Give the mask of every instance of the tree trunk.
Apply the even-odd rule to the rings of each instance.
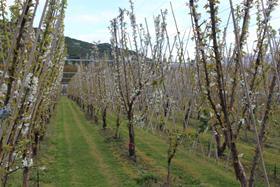
[[[94,106],[90,105],[90,116],[92,120],[94,118],[94,114],[93,107]]]
[[[192,106],[191,100],[189,100],[188,107],[188,108],[185,114],[184,119],[183,125],[183,129],[186,129],[188,127],[190,115],[191,113],[191,104]]]
[[[12,61],[12,66],[8,68],[8,72],[9,78],[7,84],[7,90],[6,97],[4,103],[6,105],[7,105],[10,99],[12,90],[12,85],[15,79],[14,77],[16,69],[17,64],[19,63],[17,57],[18,59],[18,55],[21,45],[21,41],[23,37],[24,33],[24,29],[28,18],[27,17],[28,14],[30,10],[31,4],[31,2],[33,1],[29,0],[26,8],[25,11],[24,13],[23,11],[24,16],[20,26],[18,35],[16,41],[16,45],[14,49],[11,50],[14,50],[14,53]]]
[[[133,116],[132,112],[128,112],[128,122],[129,138],[129,156],[135,161],[136,161],[135,146],[135,138],[134,131],[133,120]]]
[[[118,139],[120,138],[119,132],[120,122],[120,117],[119,113],[117,114],[116,125],[115,138]]]
[[[167,100],[164,104],[164,108],[163,106],[164,110],[164,117],[167,117],[170,103],[169,104],[169,100],[167,96]]]
[[[2,154],[3,146],[3,137],[1,137],[0,142],[0,156]]]
[[[24,167],[23,170],[23,187],[29,187],[29,168],[28,167]]]
[[[171,186],[171,158],[169,158],[168,161],[167,176],[167,181],[166,186],[169,187]]]
[[[8,176],[6,173],[2,178],[2,186],[5,187],[7,186]]]
[[[257,169],[257,165],[259,162],[259,157],[260,151],[257,147],[256,149],[256,152],[254,158],[253,157],[253,162],[252,166],[251,171],[249,182],[249,187],[253,187],[255,182],[255,174]]]
[[[240,161],[238,156],[238,152],[236,146],[237,145],[233,142],[231,142],[231,146],[230,147],[233,161],[233,165],[237,179],[239,180],[241,187],[247,187],[247,179],[245,171],[243,166]]]
[[[35,132],[34,135],[34,142],[32,146],[32,149],[33,157],[37,156],[38,147],[40,138],[39,132]]]
[[[94,106],[92,112],[93,110],[93,118],[96,125],[98,125],[99,120],[98,117],[95,107],[94,109]]]
[[[134,128],[132,122],[133,121],[129,121],[128,127],[129,129],[129,156],[134,157],[135,157],[135,141],[134,132]]]
[[[223,156],[224,156],[224,152],[226,149],[227,143],[225,139],[225,141],[221,146],[221,136],[215,127],[211,127],[213,128],[213,133],[216,144],[216,156],[219,158]]]
[[[106,117],[107,115],[107,106],[103,109],[102,114],[102,119],[103,125],[103,129],[106,129],[107,127]]]

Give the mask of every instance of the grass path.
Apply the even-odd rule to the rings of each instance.
[[[164,181],[166,176],[166,158],[167,144],[164,138],[142,129],[136,129],[136,150],[138,163],[134,164],[125,158],[126,150],[126,145],[128,141],[128,132],[124,120],[120,128],[123,141],[118,144],[114,141],[108,142],[102,131],[98,126],[87,120],[84,114],[75,103],[63,96],[57,108],[56,115],[53,120],[46,142],[51,142],[42,147],[45,156],[49,163],[48,170],[42,174],[43,186],[50,187],[96,187],[112,187],[130,187],[137,186],[135,179],[140,178],[146,173],[150,173]],[[173,162],[172,171],[172,175],[180,186],[218,186],[230,186],[234,187],[239,185],[234,176],[232,169],[226,168],[223,163],[217,162],[213,159],[204,157],[193,152],[189,152],[181,147],[176,156]],[[108,115],[108,125],[110,129],[114,129],[115,120],[114,116]]]
[[[224,168],[223,164],[219,164],[213,159],[202,158],[202,157],[190,152],[186,151],[180,150],[174,160],[173,173],[176,178],[177,182],[185,186],[238,186],[238,182],[235,180],[234,173]],[[150,169],[153,173],[157,175],[163,179],[166,175],[166,158],[167,144],[165,140],[142,129],[137,129],[135,133],[136,133],[136,142],[137,146],[136,151],[137,157],[146,163],[152,166]],[[128,135],[128,131],[125,124],[122,124],[121,129],[122,137],[127,140]],[[108,124],[113,128],[114,121],[114,117],[108,115]],[[72,101],[71,104],[77,114],[81,112],[78,108],[77,109]]]
[[[230,171],[224,168],[223,164],[219,164],[213,159],[203,158],[196,154],[183,150],[179,150],[176,156],[173,161],[173,175],[175,175],[178,181],[179,179],[183,185],[188,186],[196,184],[196,186],[238,186],[238,182],[235,180],[233,172]],[[141,155],[143,152],[148,158],[153,159],[158,167],[160,166],[166,170],[166,156],[167,144],[165,140],[156,135],[154,135],[149,132],[142,129],[137,129],[136,137],[137,151],[136,149],[137,155],[140,151]],[[128,136],[128,132],[126,127],[122,125],[122,132],[126,138]]]
[[[81,112],[76,112],[77,106],[71,104],[71,101],[63,97],[57,108],[57,113],[51,128],[55,129],[48,139],[52,139],[52,146],[48,152],[52,152],[54,155],[53,161],[49,167],[48,171],[43,178],[44,186],[73,187],[87,187],[98,186],[102,187],[121,186],[136,186],[135,182],[131,173],[134,173],[133,168],[125,168],[117,158],[112,155],[110,149],[104,139],[100,134],[98,128],[89,123]],[[130,170],[130,176],[126,172]],[[52,181],[56,183],[48,183]]]

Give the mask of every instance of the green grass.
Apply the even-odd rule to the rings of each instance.
[[[43,162],[47,169],[43,172],[41,172],[41,186],[70,187],[87,187],[98,186],[102,187],[121,186],[128,186],[126,187],[136,186],[137,170],[130,166],[122,165],[122,161],[112,155],[111,149],[99,132],[99,129],[88,122],[82,112],[74,112],[77,110],[77,106],[71,104],[71,102],[66,98],[62,98],[58,106],[56,115],[50,126],[50,131],[47,136],[46,142],[42,149]]]
[[[213,159],[204,158],[194,153],[188,151],[181,148],[178,152],[173,162],[173,175],[179,184],[186,186],[194,185],[201,186],[238,186],[238,182],[235,180],[233,172],[228,169],[224,168],[223,163],[218,163]],[[167,159],[166,160],[168,147],[166,141],[162,138],[156,135],[151,134],[150,132],[142,129],[136,129],[136,136],[137,154],[141,153],[140,156],[144,155],[145,158],[152,160],[154,165],[160,170],[160,173],[166,173]],[[128,136],[127,128],[124,124],[122,127],[122,132],[124,137]]]
[[[145,178],[145,176],[154,176],[159,179],[161,184],[164,182],[167,174],[167,152],[168,146],[166,141],[166,137],[159,134],[152,133],[148,130],[137,128],[135,129],[136,139],[136,145],[137,163],[133,163],[127,156],[128,132],[125,120],[123,120],[120,128],[122,140],[117,141],[112,139],[115,121],[115,115],[108,115],[108,130],[101,130],[101,125],[97,125],[87,120],[84,114],[75,103],[63,96],[57,107],[57,112],[55,116],[52,120],[46,137],[41,147],[40,165],[47,167],[46,171],[40,171],[41,186],[52,187],[64,187],[73,186],[81,187],[94,186],[107,187],[129,186],[127,187],[139,186],[136,181]],[[212,158],[209,158],[195,151],[190,151],[190,148],[181,146],[178,151],[172,165],[172,174],[174,181],[174,186],[233,186],[239,186],[238,182],[235,178],[231,165],[226,166],[224,161],[218,161]],[[250,162],[253,154],[254,148],[246,144],[237,144],[244,155],[243,160],[246,164]],[[277,153],[268,151],[263,155],[270,170],[276,162],[279,163],[280,159]],[[203,144],[211,139],[211,135],[205,134],[200,138]],[[32,180],[34,181],[36,177],[36,170],[32,170]],[[257,186],[263,186],[262,181],[258,180]],[[20,186],[16,181],[13,186]],[[189,131],[196,131],[192,127]],[[155,186],[160,186],[156,183]]]
[[[233,172],[229,169],[225,169],[222,163],[218,163],[213,159],[203,158],[197,154],[191,153],[186,150],[179,150],[174,162],[173,172],[176,183],[185,186],[189,186],[193,185],[200,186],[238,186],[238,183],[235,179]],[[164,180],[166,173],[166,168],[167,164],[166,160],[168,147],[166,141],[162,138],[149,132],[142,129],[136,129],[136,146],[137,144],[136,153],[141,161],[150,166],[152,172]],[[121,129],[122,137],[124,137],[127,143],[128,132],[125,124],[122,124]],[[108,121],[109,125],[114,124],[114,116],[108,116]],[[80,113],[80,109],[76,108],[74,103],[72,103],[73,108],[76,109],[76,114]]]

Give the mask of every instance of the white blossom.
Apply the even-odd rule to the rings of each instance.
[[[138,94],[139,96],[140,90],[139,88],[135,88],[132,92],[132,97],[131,95],[132,98],[137,96]]]
[[[38,168],[42,171],[45,171],[47,169],[46,166],[42,166]]]
[[[215,82],[211,82],[210,85],[210,87],[214,87],[216,85]]]
[[[25,127],[29,127],[30,125],[30,123],[28,123],[24,124]]]
[[[222,107],[220,104],[217,104],[216,107],[219,111]]]
[[[14,90],[14,98],[17,98],[19,95],[19,93],[17,89],[15,92]]]
[[[244,80],[241,80],[240,83],[243,88],[245,85],[245,84]]]
[[[14,157],[16,157],[17,153],[16,155],[16,152],[13,152],[12,155]]]
[[[28,73],[28,74],[25,79],[24,82],[24,86],[28,88],[30,87],[31,77],[32,79],[33,74],[32,73]]]
[[[245,119],[243,118],[240,119],[240,124],[243,125],[245,124]]]
[[[23,168],[24,167],[31,167],[33,164],[33,159],[32,158],[28,159],[29,158],[24,158],[22,161]]]
[[[7,84],[3,83],[1,86],[0,91],[0,93],[6,93],[8,88],[7,89]]]
[[[31,115],[25,117],[21,120],[27,121],[31,119]]]
[[[37,76],[36,78],[35,75],[32,80],[32,85],[30,85],[30,89],[31,89],[30,93],[28,97],[28,101],[29,103],[33,103],[35,100],[35,96],[36,98],[38,84],[39,80]]]
[[[20,124],[16,126],[18,127],[16,128],[21,129],[23,125],[21,124]]]
[[[29,130],[29,125],[28,127],[24,126],[26,127],[22,129],[22,135],[25,136],[26,136]]]

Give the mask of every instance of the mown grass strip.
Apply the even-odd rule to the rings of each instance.
[[[76,124],[80,130],[81,134],[86,138],[86,142],[91,145],[92,150],[91,152],[93,157],[98,161],[99,165],[99,170],[103,172],[107,179],[109,186],[136,186],[135,181],[128,177],[129,173],[126,172],[130,166],[126,166],[125,170],[121,164],[121,161],[116,159],[110,150],[107,143],[104,141],[104,137],[102,137],[98,131],[98,128],[95,127],[86,120],[85,116],[75,104],[69,102],[68,105],[72,112]]]

